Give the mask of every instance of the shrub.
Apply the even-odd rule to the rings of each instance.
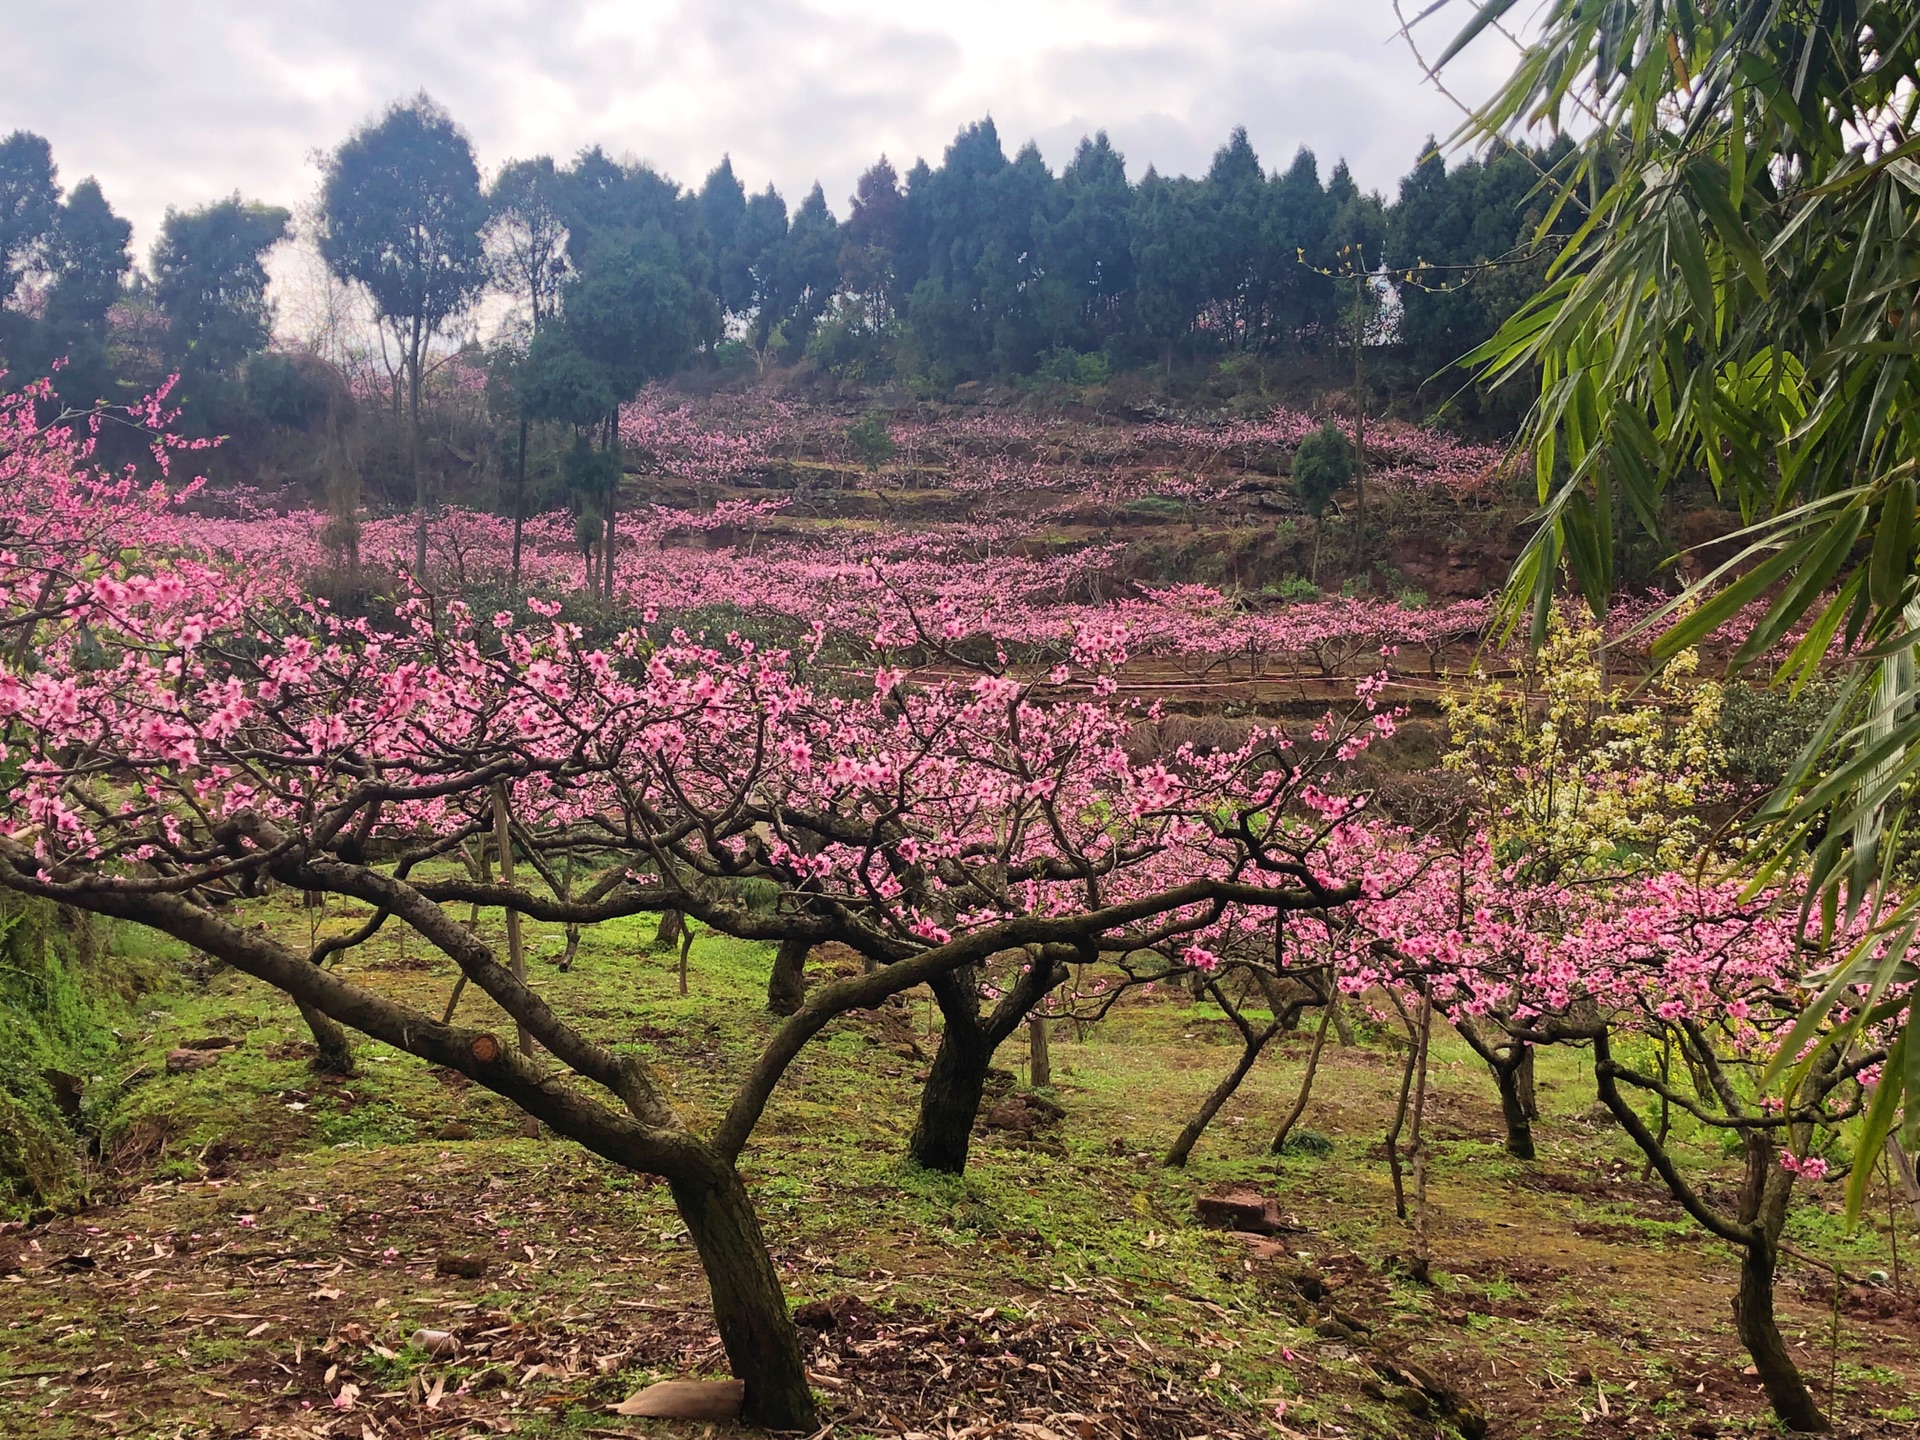
[[[871,325],[857,307],[836,308],[816,326],[805,347],[804,356],[821,370],[839,379],[857,383],[877,382],[889,378],[893,372],[892,337],[886,330]]]
[[[1784,687],[1754,686],[1742,681],[1728,685],[1722,695],[1719,731],[1729,772],[1770,788],[1783,782],[1799,753],[1825,723],[1836,695],[1837,681],[1822,677],[1796,695]]]
[[[1103,385],[1111,378],[1111,366],[1106,356],[1098,352],[1081,353],[1066,347],[1057,347],[1042,360],[1037,372],[1040,379],[1057,384],[1080,387]]]
[[[1336,424],[1330,421],[1303,438],[1293,458],[1292,477],[1296,491],[1303,505],[1316,520],[1320,518],[1336,493],[1351,483],[1354,475],[1354,459],[1351,444]]]
[[[1186,503],[1174,497],[1157,495],[1139,496],[1127,502],[1122,508],[1127,514],[1156,518],[1177,518],[1186,512]]]
[[[870,412],[848,429],[847,436],[848,446],[853,456],[870,472],[876,470],[893,458],[897,448],[889,429],[885,415],[876,409]]]
[[[247,364],[243,379],[243,394],[248,404],[269,422],[299,431],[307,431],[324,415],[330,402],[327,385],[314,373],[317,362],[304,363],[292,356],[274,352],[265,352],[253,357]]]
[[[1296,1129],[1288,1134],[1280,1153],[1301,1155],[1313,1158],[1323,1158],[1332,1154],[1335,1148],[1332,1138],[1311,1129]]]

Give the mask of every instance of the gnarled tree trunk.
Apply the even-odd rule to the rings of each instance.
[[[1489,1026],[1492,1033],[1484,1032],[1481,1023],[1468,1017],[1457,1025],[1459,1032],[1489,1069],[1498,1090],[1506,1132],[1505,1149],[1516,1158],[1531,1161],[1537,1157],[1531,1126],[1538,1113],[1534,1076],[1534,1046]]]
[[[1304,1114],[1310,1099],[1329,1024],[1338,1018],[1337,991],[1326,1005],[1309,1053],[1299,1089],[1293,1104],[1279,1126],[1271,1143],[1270,1150],[1277,1155],[1285,1152],[1290,1135]]]
[[[1774,1312],[1773,1286],[1777,1260],[1775,1239],[1761,1234],[1744,1248],[1739,1285],[1733,1304],[1737,1333],[1754,1363],[1757,1374],[1777,1417],[1793,1432],[1825,1432],[1831,1427],[1806,1385],[1781,1336]]]
[[[709,1280],[717,1327],[733,1375],[745,1384],[743,1420],[777,1430],[813,1430],[816,1414],[795,1327],[750,1199],[731,1166],[719,1166],[707,1180],[677,1179],[668,1182],[680,1216],[687,1225]]]
[[[943,1034],[922,1093],[919,1116],[908,1146],[909,1159],[924,1168],[956,1174],[964,1170],[972,1129],[979,1110],[991,1061],[1000,1044],[1036,1009],[1052,989],[1067,978],[1065,955],[1029,951],[1019,976],[988,1017],[980,1016],[979,970],[969,965],[929,981],[944,1020]]]
[[[789,938],[779,943],[768,982],[767,1007],[773,1014],[785,1016],[795,1014],[804,1002],[806,991],[805,962],[811,948],[811,942]]]
[[[932,984],[946,1023],[923,1089],[918,1118],[908,1146],[908,1159],[922,1168],[957,1175],[964,1171],[973,1127],[984,1093],[987,1072],[997,1043],[980,1022],[976,1006],[968,1003],[977,983],[971,967]]]
[[[1519,1046],[1520,1057],[1517,1062],[1493,1063],[1491,1067],[1499,1091],[1506,1130],[1506,1149],[1513,1157],[1530,1161],[1537,1157],[1531,1126],[1536,1109],[1528,1103],[1531,1092],[1532,1046]]]
[[[304,1003],[296,1002],[300,1013],[310,1029],[316,1048],[316,1054],[311,1066],[319,1073],[352,1077],[356,1072],[352,1044],[344,1027],[323,1012]]]

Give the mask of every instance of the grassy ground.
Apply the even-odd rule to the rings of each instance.
[[[901,1161],[934,1020],[925,996],[838,1024],[813,1045],[780,1091],[745,1159],[748,1181],[794,1304],[808,1304],[810,1360],[838,1434],[1201,1435],[1433,1436],[1485,1428],[1493,1436],[1705,1436],[1770,1432],[1730,1326],[1733,1260],[1648,1184],[1618,1130],[1596,1123],[1584,1055],[1543,1055],[1538,1163],[1505,1157],[1491,1083],[1460,1044],[1438,1042],[1430,1124],[1432,1283],[1411,1281],[1381,1145],[1400,1060],[1382,1036],[1328,1053],[1305,1126],[1322,1139],[1273,1162],[1264,1144],[1297,1083],[1307,1038],[1277,1046],[1202,1140],[1186,1172],[1164,1170],[1158,1156],[1237,1052],[1221,1019],[1163,990],[1080,1036],[1062,1026],[1053,1049],[1057,1128],[983,1134],[964,1180],[920,1174]],[[109,1198],[86,1213],[0,1234],[0,1436],[612,1435],[669,1427],[613,1418],[606,1407],[655,1377],[723,1373],[698,1270],[662,1185],[613,1170],[560,1139],[527,1137],[504,1102],[398,1052],[363,1043],[358,1078],[317,1079],[292,1008],[251,981],[219,973],[154,1003],[115,1068],[88,1088]],[[708,1118],[765,1034],[765,949],[701,936],[686,999],[641,926],[613,924],[586,938],[572,974],[554,970],[559,934],[532,927],[532,969],[554,1001],[594,1034],[654,1059],[691,1118]],[[1920,1391],[1920,1309],[1885,1286],[1843,1289],[1838,1323],[1819,1268],[1793,1261],[1780,1286],[1784,1327],[1816,1389],[1860,1435],[1904,1434]],[[355,978],[441,1008],[452,983],[447,963],[384,937],[342,963]],[[1888,1266],[1886,1226],[1849,1239],[1819,1198],[1795,1217],[1793,1244],[1855,1276]],[[1239,1185],[1276,1196],[1290,1228],[1271,1242],[1196,1227],[1194,1197]],[[273,902],[256,917],[300,934],[353,923]],[[229,1039],[204,1069],[168,1074],[171,1049]],[[419,1329],[453,1332],[459,1353],[436,1357],[410,1341]],[[1731,1174],[1716,1149],[1693,1142],[1690,1160]],[[461,1017],[479,1021],[491,1003],[469,991]]]

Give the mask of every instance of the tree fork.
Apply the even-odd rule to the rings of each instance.
[[[1792,1431],[1820,1434],[1832,1428],[1806,1386],[1778,1328],[1773,1302],[1778,1230],[1784,1223],[1792,1176],[1774,1167],[1771,1140],[1746,1133],[1748,1172],[1740,1221],[1731,1220],[1714,1210],[1684,1180],[1669,1153],[1618,1089],[1619,1068],[1612,1059],[1605,1026],[1594,1034],[1595,1079],[1600,1098],[1654,1166],[1681,1206],[1710,1232],[1738,1247],[1742,1256],[1740,1279],[1733,1306],[1736,1329],[1778,1419]],[[1813,1083],[1818,1087],[1826,1075],[1816,1073]]]
[[[1534,1080],[1534,1046],[1526,1041],[1509,1037],[1503,1046],[1497,1041],[1490,1041],[1481,1034],[1475,1020],[1463,1018],[1455,1028],[1487,1066],[1498,1091],[1506,1132],[1505,1149],[1516,1158],[1532,1162],[1537,1156],[1530,1123],[1538,1114]]]
[[[1532,1047],[1515,1042],[1520,1056],[1512,1061],[1489,1062],[1499,1091],[1506,1130],[1505,1149],[1516,1158],[1528,1161],[1536,1160],[1536,1150],[1531,1128],[1532,1115],[1527,1100],[1528,1087],[1521,1069],[1531,1070]]]

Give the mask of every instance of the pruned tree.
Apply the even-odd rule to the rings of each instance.
[[[1230,759],[1196,755],[1143,767],[1126,758],[1127,716],[1102,703],[1040,705],[1031,688],[998,678],[909,690],[889,671],[868,702],[810,690],[777,651],[650,645],[632,633],[593,649],[567,624],[474,619],[461,604],[414,599],[376,625],[288,599],[281,579],[241,579],[182,554],[163,574],[134,569],[133,551],[104,550],[64,561],[91,565],[91,583],[29,613],[35,571],[0,576],[30,653],[0,670],[0,703],[22,779],[0,803],[0,886],[157,929],[281,991],[306,1012],[460,1071],[614,1164],[665,1178],[707,1270],[721,1339],[755,1422],[791,1429],[815,1423],[798,1342],[737,1163],[783,1076],[831,1020],[1021,947],[1036,957],[1037,988],[1067,959],[1171,950],[1356,893],[1320,873],[1318,828],[1297,813],[1311,773],[1270,736]],[[477,906],[567,926],[672,911],[744,940],[847,943],[872,963],[866,974],[818,986],[771,1035],[712,1124],[696,1126],[644,1064],[567,1015],[447,906]],[[526,1037],[524,1045],[366,988],[329,968],[330,959],[391,925],[406,927],[500,1005]],[[308,943],[256,925],[246,903],[282,886],[357,902],[368,918],[351,934]],[[491,834],[507,834],[526,871],[475,877],[432,864]],[[15,570],[57,559],[64,527],[7,558]],[[741,880],[771,882],[783,898],[772,907],[745,903]]]

